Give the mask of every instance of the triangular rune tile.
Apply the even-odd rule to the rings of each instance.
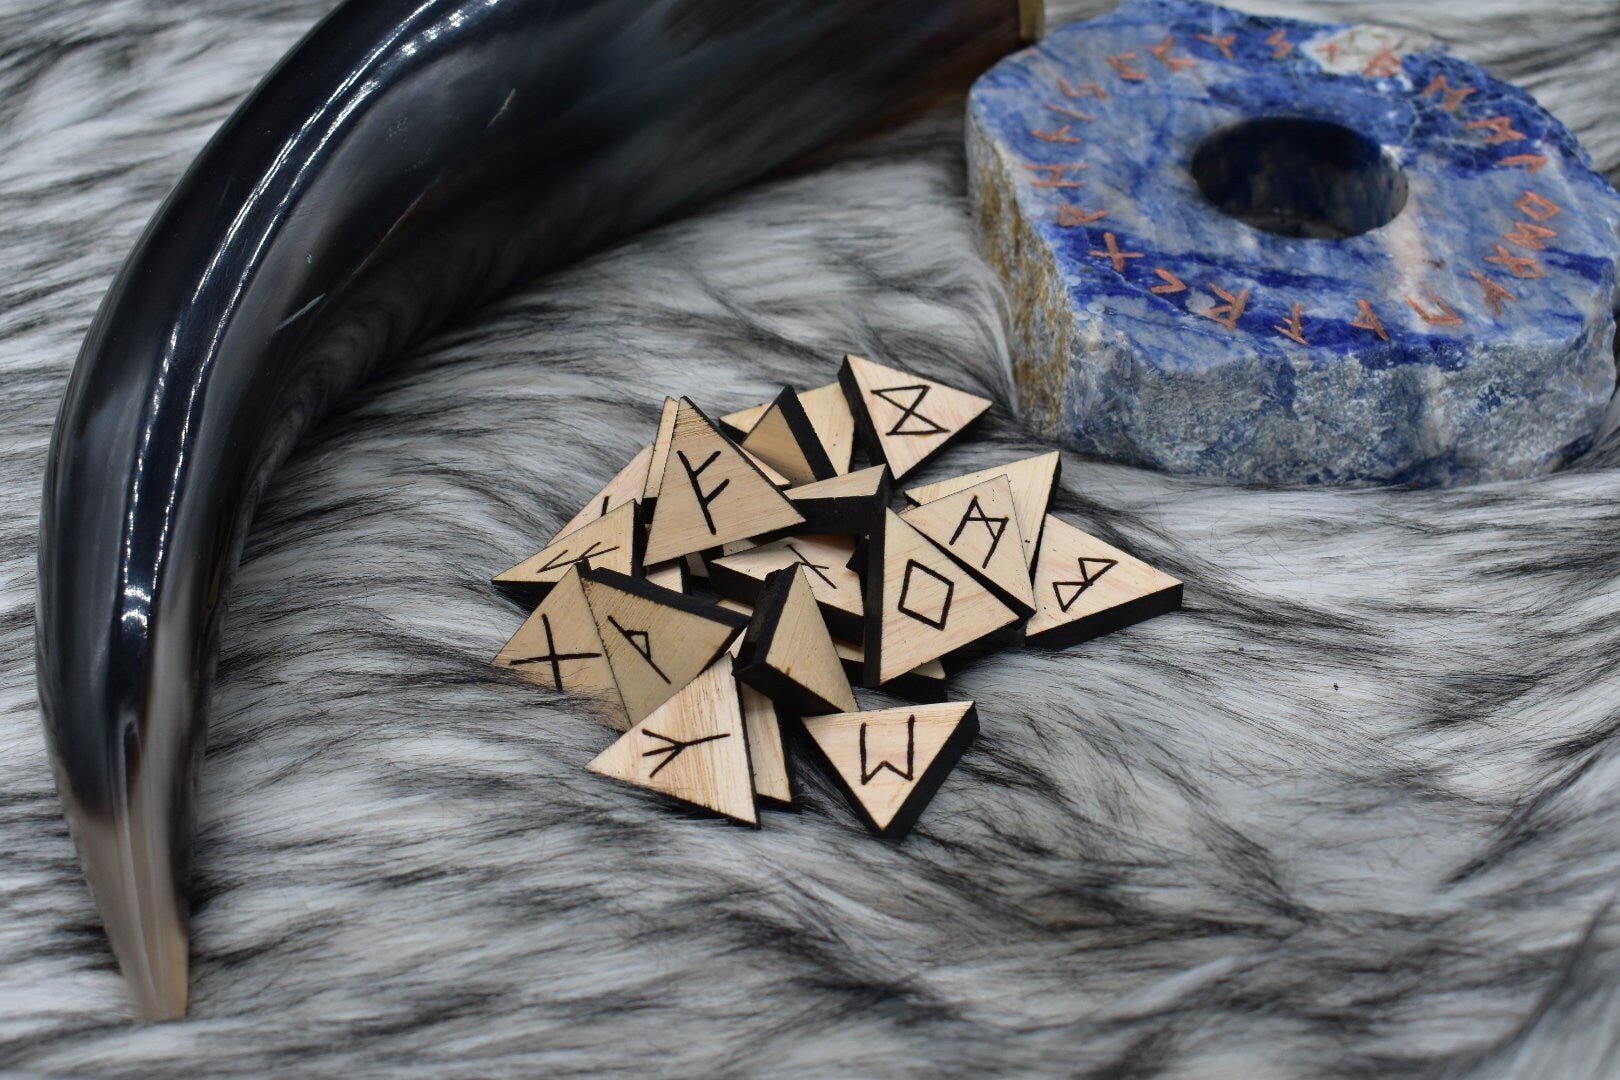
[[[876,834],[897,840],[905,835],[979,730],[974,702],[951,702],[868,712],[856,712],[805,718],[803,724],[812,742],[857,813]]]
[[[759,595],[753,616],[736,657],[736,678],[770,697],[777,705],[794,714],[807,715],[854,710],[858,707],[807,579],[807,570],[801,564],[771,574]]]
[[[757,798],[783,806],[792,806],[794,799],[792,775],[787,762],[779,718],[775,704],[770,698],[751,687],[739,681],[738,690],[747,738],[754,790]]]
[[[831,478],[836,474],[796,393],[789,387],[783,390],[741,443],[741,448],[773,468],[793,487]]]
[[[736,437],[739,441],[748,434],[771,407],[772,402],[766,402],[749,408],[720,416],[719,423],[730,433],[736,433]]]
[[[919,702],[938,703],[947,700],[947,673],[941,661],[934,659],[884,685],[884,690],[906,699]],[[854,681],[862,678],[864,671],[864,646],[839,638],[833,638],[833,645],[848,679]],[[719,602],[719,606],[752,618],[753,605],[723,597]],[[743,643],[740,635],[730,648],[734,660]],[[824,616],[827,609],[822,607]]]
[[[1007,477],[1001,474],[974,486],[902,512],[901,517],[948,552],[992,590],[1005,603],[1026,616],[1035,610],[1030,574],[1025,561],[1011,488]]]
[[[643,501],[651,504],[658,498],[666,468],[667,460],[679,404],[675,398],[665,397],[648,467]]]
[[[675,592],[686,593],[690,591],[692,575],[685,559],[675,559],[664,563],[643,568],[643,578],[651,583]]]
[[[786,495],[805,519],[804,530],[817,533],[866,533],[876,524],[890,501],[890,480],[887,465],[878,465],[822,481],[788,489]]]
[[[957,436],[990,407],[992,401],[923,378],[851,355],[846,357],[839,379],[858,427],[874,458],[886,461],[897,481]]]
[[[768,576],[775,571],[798,564],[805,566],[811,592],[821,606],[824,619],[833,635],[848,638],[860,638],[863,633],[865,614],[861,578],[846,566],[854,550],[854,537],[839,535],[808,535],[787,538],[716,559],[709,563],[710,583],[716,590],[733,599],[753,604]]]
[[[1005,475],[1009,481],[1022,537],[1026,565],[1033,571],[1042,529],[1061,470],[1061,453],[1053,451],[994,467],[905,490],[905,497],[914,504],[926,503],[974,486],[998,475]]]
[[[885,512],[884,527],[871,535],[866,580],[865,683],[877,687],[931,660],[962,650],[1017,620],[1019,616],[910,524],[891,511]]]
[[[799,400],[836,474],[841,475],[850,472],[856,434],[854,418],[841,385],[835,382],[799,394]]]
[[[631,724],[640,721],[705,669],[747,623],[745,618],[714,605],[634,578],[594,568],[583,573],[583,590]]]
[[[665,478],[654,513],[647,543],[646,562],[654,564],[736,540],[799,525],[804,518],[736,446],[718,432],[689,399],[681,399],[665,466]]]
[[[745,728],[729,655],[722,655],[665,703],[637,724],[588,764],[591,771],[651,790],[752,826],[758,824]]]
[[[639,549],[638,503],[625,503],[552,543],[543,550],[493,578],[492,583],[503,592],[524,603],[537,604],[572,566],[588,560],[590,565],[628,574],[638,573],[640,566]]]
[[[494,659],[495,666],[507,668],[526,680],[549,689],[584,695],[600,700],[607,708],[607,720],[621,730],[628,726],[612,671],[585,598],[577,568],[571,566],[513,637],[503,647]]]
[[[1054,516],[1047,517],[1033,585],[1038,609],[1025,628],[1028,642],[1060,649],[1182,607],[1183,583]]]
[[[649,444],[641,449],[629,463],[614,476],[602,490],[552,537],[553,543],[621,505],[641,499],[654,448]]]

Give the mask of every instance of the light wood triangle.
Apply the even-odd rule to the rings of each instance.
[[[794,800],[791,773],[788,767],[779,718],[775,704],[770,698],[740,681],[738,687],[749,751],[754,791],[758,798],[784,806],[791,806]]]
[[[655,564],[737,540],[801,524],[805,519],[737,447],[721,434],[689,399],[681,399],[665,466],[665,478],[654,513],[647,544],[646,561]]]
[[[846,566],[854,552],[854,537],[840,535],[811,535],[790,537],[716,559],[710,565],[710,582],[717,590],[734,599],[753,604],[766,580],[773,572],[799,564],[807,570],[810,591],[821,606],[828,626],[835,635],[856,639],[863,633],[865,610],[860,577]]]
[[[508,668],[527,681],[549,689],[588,696],[602,703],[608,723],[622,731],[629,725],[606,654],[584,596],[578,568],[571,567],[493,660],[496,667]]]
[[[647,716],[589,763],[591,771],[641,787],[750,825],[758,825],[747,739],[729,655],[723,654],[656,711]]]
[[[637,503],[632,502],[623,504],[554,542],[541,551],[492,579],[493,585],[523,602],[537,603],[570,568],[588,560],[590,565],[628,574],[639,572]]]
[[[1034,582],[1037,611],[1025,628],[1029,643],[1062,648],[1180,608],[1184,586],[1180,581],[1056,517],[1047,516]]]
[[[666,397],[663,404],[647,473],[643,501],[651,503],[657,499],[660,493],[679,404],[675,398]]]
[[[1025,561],[1011,487],[1006,475],[998,475],[965,489],[902,512],[901,517],[942,548],[991,589],[1004,603],[1026,616],[1035,610],[1031,577]]]
[[[890,489],[887,465],[879,465],[790,489],[785,493],[806,520],[806,531],[860,533],[868,532],[888,505]]]
[[[974,702],[952,702],[868,712],[855,712],[807,718],[802,722],[817,750],[856,811],[874,832],[897,840],[908,831],[979,730]]]
[[[851,471],[855,439],[855,421],[840,383],[834,382],[799,394],[799,400],[836,474],[841,475]]]
[[[932,660],[962,649],[1016,621],[1019,616],[925,536],[892,511],[885,511],[883,529],[872,534],[867,568],[865,645],[866,685],[878,686]]]
[[[851,688],[809,585],[805,566],[797,565],[772,573],[762,590],[737,657],[736,678],[770,697],[777,705],[799,715],[852,711],[857,707]]]
[[[642,499],[653,450],[650,444],[641,449],[630,462],[614,476],[602,490],[552,537],[553,543],[619,506]]]
[[[794,487],[832,478],[836,474],[796,393],[791,389],[784,389],[740,444],[742,449],[773,468]]]
[[[748,620],[715,605],[616,573],[591,569],[582,574],[583,591],[622,698],[629,723],[635,723],[648,715],[699,674],[727,647]]]
[[[956,437],[992,405],[990,400],[852,355],[846,357],[839,377],[849,406],[874,458],[886,461],[897,481]]]
[[[906,489],[904,496],[914,504],[926,503],[977,485],[998,475],[1006,475],[1009,481],[1022,537],[1026,567],[1033,568],[1044,522],[1061,468],[1061,453],[1053,451],[934,483]]]

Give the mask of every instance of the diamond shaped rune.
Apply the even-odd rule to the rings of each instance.
[[[954,582],[912,558],[904,568],[901,591],[897,606],[897,610],[937,630],[945,629],[954,592]],[[919,577],[918,572],[926,577]]]

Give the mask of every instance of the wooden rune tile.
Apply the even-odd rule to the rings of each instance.
[[[860,577],[846,567],[855,544],[852,537],[811,535],[791,537],[712,560],[709,564],[710,584],[723,595],[752,605],[770,574],[787,567],[802,565],[806,569],[811,592],[821,607],[824,618],[833,635],[859,639],[863,634],[866,614]]]
[[[744,683],[738,682],[738,689],[749,751],[754,791],[759,800],[782,807],[792,807],[794,800],[792,774],[788,764],[779,718],[775,704],[770,698]]]
[[[642,501],[650,505],[654,504],[660,493],[680,402],[673,398],[666,397],[663,405],[650,459]]]
[[[495,666],[509,669],[525,680],[553,690],[583,695],[598,700],[604,707],[604,719],[621,730],[629,725],[612,671],[583,592],[578,567],[572,566],[493,660]]]
[[[906,489],[905,497],[914,504],[927,503],[977,485],[998,475],[1005,475],[1009,480],[1022,538],[1026,566],[1033,569],[1042,529],[1061,468],[1061,453],[1053,451],[934,483]]]
[[[855,421],[840,383],[834,382],[799,394],[799,400],[836,474],[843,475],[851,470],[856,433]]]
[[[950,702],[868,712],[855,712],[806,718],[802,722],[819,756],[860,817],[875,834],[900,840],[910,829],[979,730],[974,702]]]
[[[654,448],[649,444],[636,454],[634,458],[609,481],[607,485],[566,524],[556,532],[551,541],[553,543],[621,505],[641,500]]]
[[[804,518],[734,444],[721,435],[689,399],[681,399],[665,467],[665,480],[653,515],[645,559],[654,564],[737,540],[801,524]]]
[[[892,511],[885,511],[884,527],[870,535],[866,578],[865,685],[877,687],[922,664],[966,649],[1018,620],[1018,615],[919,531]]]
[[[1034,579],[1037,610],[1025,628],[1027,642],[1053,648],[1067,647],[1182,607],[1183,583],[1057,517],[1048,515]]]
[[[750,826],[758,825],[746,732],[729,655],[722,654],[660,707],[644,718],[588,764],[591,771],[668,796]]]
[[[797,564],[770,574],[758,597],[754,614],[736,656],[736,678],[768,696],[781,708],[798,716],[855,710],[857,705],[810,586],[805,566]]]
[[[725,431],[739,441],[745,437],[771,407],[770,401],[721,416],[718,421]]]
[[[785,476],[753,452],[743,448],[742,453],[753,466],[778,490],[786,490],[792,486],[792,482]]]
[[[613,572],[592,568],[581,574],[584,593],[631,724],[640,721],[705,669],[746,625],[747,620],[716,605]]]
[[[640,568],[639,504],[633,502],[622,505],[553,543],[538,553],[493,578],[491,583],[504,593],[525,604],[537,604],[572,566],[582,562],[627,574],[636,574]]]
[[[823,481],[788,489],[786,495],[805,519],[804,531],[818,533],[866,533],[877,524],[890,499],[890,479],[887,465],[878,465]]]
[[[901,512],[901,517],[942,548],[995,593],[1000,600],[1023,615],[1033,614],[1035,607],[1030,574],[1025,561],[1010,483],[1005,475],[998,475],[971,487]]]
[[[789,387],[782,391],[740,444],[743,449],[773,468],[795,486],[832,478],[836,473],[796,392]]]
[[[846,356],[839,379],[858,428],[874,460],[886,461],[896,482],[963,432],[991,406],[991,401],[918,376],[851,355]]]
[[[938,703],[948,699],[947,684],[947,673],[941,661],[936,659],[928,662],[886,684],[883,689],[900,697],[919,702]],[[834,637],[833,646],[847,678],[853,682],[861,679],[864,672],[864,649],[862,645]],[[723,597],[719,602],[720,606],[751,618],[753,611],[753,605]],[[733,658],[741,648],[743,638],[740,634],[731,647]]]

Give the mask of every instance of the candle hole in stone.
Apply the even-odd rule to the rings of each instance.
[[[1278,117],[1250,120],[1215,131],[1198,145],[1191,162],[1191,172],[1202,193],[1221,211],[1257,229],[1284,236],[1320,239],[1340,239],[1365,233],[1392,221],[1407,202],[1407,183],[1400,168],[1377,142],[1339,124],[1302,118]]]

